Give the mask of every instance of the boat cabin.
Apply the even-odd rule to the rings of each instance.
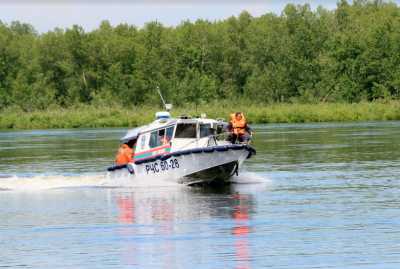
[[[121,140],[124,144],[135,140],[134,153],[134,159],[137,160],[148,158],[176,151],[217,145],[216,137],[217,131],[222,131],[223,122],[211,119],[203,118],[192,118],[184,116],[177,118],[171,118],[169,112],[158,112],[156,115],[156,120],[150,124],[130,130]]]

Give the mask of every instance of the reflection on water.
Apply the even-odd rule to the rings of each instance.
[[[113,158],[118,139],[125,130],[114,129],[7,132],[0,133],[0,267],[19,268],[277,268],[399,268],[400,221],[399,216],[400,198],[400,122],[383,123],[275,125],[255,126],[257,155],[246,163],[244,169],[235,180],[238,184],[219,189],[193,188],[159,182],[142,182],[135,184],[126,180],[109,180],[103,172]]]
[[[134,207],[133,200],[131,197],[127,196],[119,196],[117,200],[117,204],[120,212],[119,213],[118,219],[120,223],[125,224],[132,224],[134,221],[134,215],[135,217],[134,211]]]
[[[116,219],[119,224],[118,235],[123,246],[121,255],[122,263],[135,265],[135,257],[144,255],[148,257],[150,251],[159,258],[163,268],[175,268],[183,263],[184,268],[192,266],[188,255],[194,255],[186,252],[189,246],[182,246],[181,240],[187,241],[196,249],[195,256],[200,259],[210,259],[217,254],[204,247],[201,242],[209,239],[209,233],[217,233],[222,238],[214,238],[217,242],[222,240],[225,251],[219,258],[224,259],[228,262],[234,262],[234,268],[250,268],[251,251],[248,236],[251,231],[249,226],[251,199],[251,194],[241,194],[229,187],[218,190],[188,189],[179,193],[171,192],[146,194],[133,192],[114,192],[118,212]],[[156,242],[152,249],[145,249],[146,253],[142,253],[140,240],[155,240]],[[219,227],[213,218],[228,218],[232,220]],[[205,203],[197,203],[198,199],[209,196],[214,197]],[[208,244],[213,245],[212,239]],[[227,240],[230,236],[233,240]],[[177,258],[182,259],[177,262]],[[231,229],[226,230],[227,226]]]
[[[248,239],[249,229],[248,222],[249,220],[248,195],[242,195],[237,193],[233,195],[233,199],[238,203],[233,208],[233,217],[235,221],[235,226],[232,232],[236,239],[235,242],[235,252],[236,258],[238,265],[234,268],[241,269],[249,269],[250,267],[249,260],[250,262],[250,252]]]

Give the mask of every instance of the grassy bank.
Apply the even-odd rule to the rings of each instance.
[[[177,116],[182,114],[197,115],[205,111],[209,117],[218,118],[228,118],[230,112],[239,111],[243,111],[248,119],[252,123],[296,123],[307,122],[358,121],[387,120],[400,120],[400,101],[392,101],[388,102],[381,102],[350,104],[334,104],[330,103],[316,104],[282,104],[266,105],[244,104],[235,105],[231,102],[209,104],[199,106],[196,110],[194,106],[181,107],[173,109],[173,115]],[[125,108],[116,106],[116,107],[77,106],[69,109],[53,108],[44,111],[24,112],[17,109],[11,109],[5,110],[0,113],[0,129],[35,129],[58,128],[82,128],[105,127],[131,127],[140,125],[153,121],[155,112],[161,110],[161,108],[148,106]]]

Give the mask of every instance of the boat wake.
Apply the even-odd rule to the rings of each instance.
[[[0,191],[35,191],[55,189],[76,188],[136,188],[159,187],[182,187],[184,185],[171,181],[154,178],[152,180],[148,180],[148,178],[132,178],[135,176],[112,176],[108,173],[98,173],[96,174],[72,175],[48,175],[20,176],[14,175],[10,176],[4,175],[0,175]],[[234,176],[232,179],[232,183],[241,185],[244,184],[265,184],[269,182],[269,180],[255,173],[243,171],[239,176]]]
[[[256,173],[252,172],[245,171],[241,171],[237,177],[236,175],[231,178],[231,182],[237,184],[249,184],[270,183],[271,181],[270,179],[262,176]]]
[[[112,188],[131,187],[133,188],[155,186],[161,187],[174,186],[179,186],[179,183],[167,182],[169,181],[154,180],[150,182],[137,178],[133,180],[129,177],[111,177],[107,174],[103,173],[99,174],[76,175],[72,176],[60,175],[39,175],[27,177],[28,176],[0,176],[0,191],[35,191],[55,189],[76,188]]]

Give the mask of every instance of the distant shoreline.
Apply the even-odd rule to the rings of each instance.
[[[177,107],[172,110],[172,116],[178,116],[184,114],[195,116],[205,112],[208,117],[228,119],[230,113],[237,111],[243,111],[249,122],[254,124],[269,123],[296,123],[374,121],[400,120],[400,101],[370,102],[365,102],[352,104],[340,103],[300,104],[255,104],[243,103],[235,104],[231,102],[223,102],[199,105],[196,112],[195,105],[188,105],[184,107]],[[15,129],[47,129],[70,128],[95,128],[118,127],[133,127],[149,123],[153,120],[155,112],[163,109],[158,106],[142,106],[126,108],[119,106],[91,106],[84,105],[68,108],[53,107],[46,110],[39,111],[25,112],[18,109],[7,109],[0,112],[0,130]]]

